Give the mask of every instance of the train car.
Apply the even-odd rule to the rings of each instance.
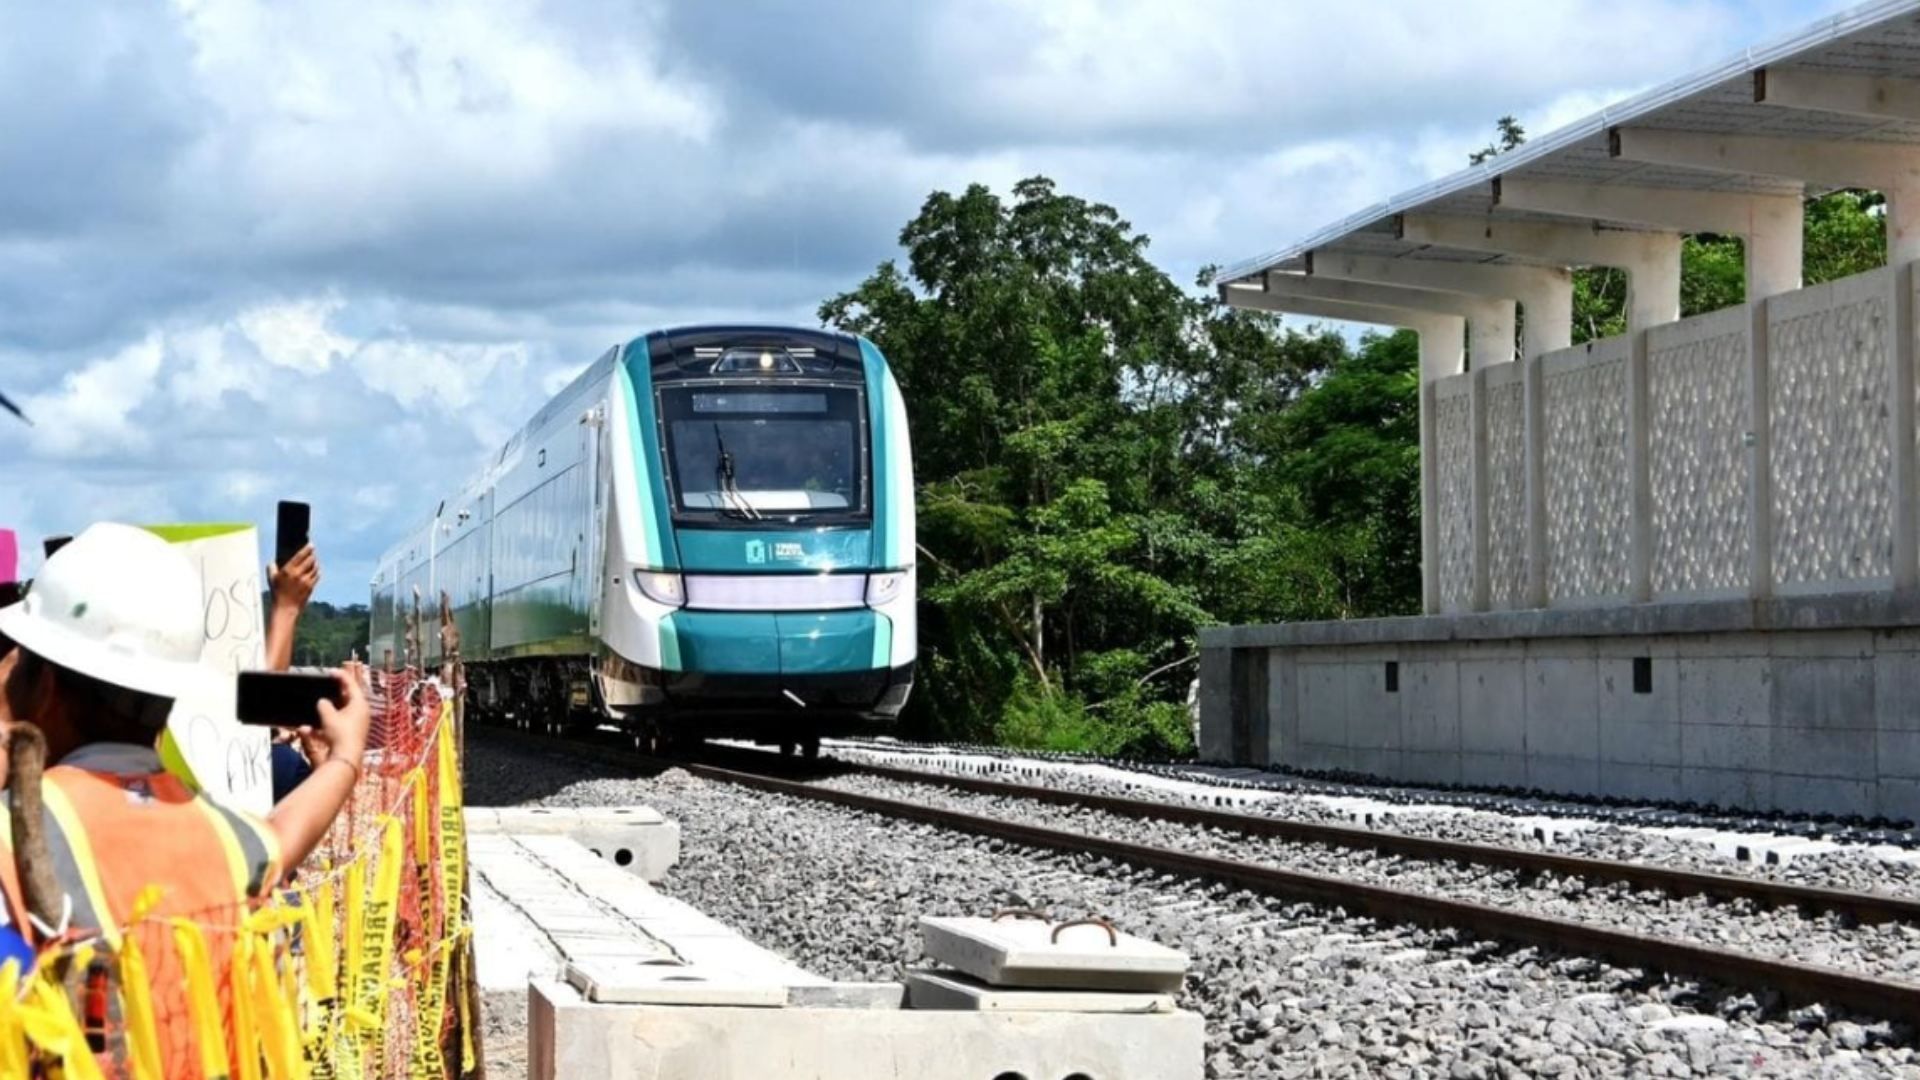
[[[834,730],[866,727],[897,717],[910,692],[917,648],[913,467],[903,399],[880,351],[866,339],[809,329],[715,326],[657,331],[610,350],[536,413],[471,479],[438,502],[430,517],[385,554],[372,584],[372,660],[437,662],[440,647],[434,615],[444,594],[460,631],[472,708],[539,724],[616,720],[649,737],[737,736],[802,748]],[[409,615],[422,613],[418,640],[408,639]]]

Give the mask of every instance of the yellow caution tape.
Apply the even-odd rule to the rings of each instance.
[[[258,943],[255,935],[243,930],[235,935],[228,975],[233,1018],[233,1053],[229,1056],[237,1062],[237,1080],[261,1080],[256,1010],[259,1003],[251,991],[250,985],[253,954]]]
[[[229,1080],[221,1015],[205,941],[200,928],[190,920],[177,917],[171,920],[177,950],[186,972],[189,1008],[206,1080]]]
[[[26,1078],[30,1070],[26,1036],[19,1003],[21,966],[17,959],[10,959],[0,965],[0,1076]],[[143,1076],[137,1080],[148,1080]]]
[[[297,1039],[293,999],[284,994],[282,981],[277,977],[270,938],[262,937],[256,940],[249,972],[251,980],[262,1050],[268,1073],[275,1080],[305,1080],[306,1074]]]
[[[338,996],[343,999],[351,998],[352,981],[361,969],[364,949],[365,868],[365,856],[358,856],[347,866],[344,881],[346,911],[344,932],[345,944],[342,983],[338,988]]]
[[[150,978],[143,952],[138,943],[139,933],[127,933],[123,938],[118,958],[123,1019],[130,1067],[135,1080],[164,1080],[161,1049],[151,992]]]
[[[380,852],[372,899],[366,905],[354,1007],[348,1014],[360,1025],[363,1037],[372,1040],[383,1030],[388,996],[388,981],[404,849],[400,821],[388,815],[382,819]]]

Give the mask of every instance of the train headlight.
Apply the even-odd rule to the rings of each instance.
[[[685,591],[683,577],[677,573],[639,571],[634,574],[634,579],[643,594],[657,603],[677,608],[685,604]]]
[[[869,575],[867,581],[866,602],[869,607],[880,607],[894,600],[905,586],[909,576],[908,570]]]

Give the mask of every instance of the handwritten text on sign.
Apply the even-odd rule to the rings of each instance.
[[[177,701],[169,720],[168,767],[186,772],[188,779],[218,801],[235,808],[265,814],[272,806],[270,748],[266,729],[241,725],[236,719],[235,674],[264,665],[264,632],[261,608],[262,578],[258,533],[246,525],[153,526],[151,530],[182,548],[200,572],[203,584],[203,622],[206,638],[201,663],[222,677],[209,680],[204,690]]]

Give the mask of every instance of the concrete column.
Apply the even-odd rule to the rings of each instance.
[[[1468,350],[1468,368],[1478,372],[1494,365],[1513,362],[1515,355],[1516,327],[1516,305],[1509,300],[1488,304],[1486,312],[1467,318]]]
[[[1916,181],[1881,190],[1886,199],[1887,265],[1899,267],[1920,259],[1920,181]]]
[[[1545,458],[1546,444],[1544,396],[1544,358],[1538,354],[1521,361],[1526,365],[1523,373],[1524,413],[1524,458],[1527,543],[1527,606],[1545,608],[1549,601],[1549,549]]]
[[[1631,340],[1627,364],[1628,401],[1627,416],[1627,460],[1629,479],[1629,563],[1630,597],[1636,602],[1646,602],[1652,599],[1651,567],[1653,542],[1651,524],[1653,505],[1650,465],[1650,410],[1648,373],[1648,333],[1644,329],[1630,331]]]
[[[1748,443],[1750,467],[1749,507],[1750,531],[1750,571],[1749,594],[1755,601],[1770,598],[1773,593],[1773,508],[1771,490],[1769,345],[1768,300],[1762,298],[1748,301],[1747,308],[1750,317],[1749,358],[1747,381],[1750,427]]]
[[[1674,321],[1679,317],[1681,235],[1671,231],[1649,231],[1463,215],[1405,214],[1395,219],[1397,237],[1407,242],[1470,251],[1506,254],[1569,266],[1602,266],[1620,269],[1627,274],[1629,327],[1638,328]],[[1556,347],[1543,340],[1535,350],[1523,350],[1534,356]],[[1567,294],[1571,321],[1571,290]]]
[[[1654,326],[1678,321],[1681,314],[1680,300],[1683,238],[1677,233],[1652,234],[1646,258],[1628,268],[1626,305],[1628,330],[1632,334]]]
[[[1516,303],[1540,316],[1528,316],[1523,349],[1528,356],[1568,346],[1571,339],[1571,273],[1566,268],[1386,258],[1330,252],[1311,252],[1308,262],[1310,275],[1413,289],[1455,294]],[[1514,357],[1512,343],[1513,319],[1508,319],[1505,359],[1495,361],[1491,338],[1493,327],[1485,334],[1472,332],[1470,342],[1475,366],[1480,366],[1483,357],[1489,362],[1510,362]]]
[[[1914,261],[1896,263],[1890,279],[1893,295],[1888,306],[1891,317],[1888,348],[1890,405],[1891,491],[1890,512],[1893,537],[1892,570],[1894,588],[1907,589],[1920,585],[1920,480],[1920,461],[1916,461],[1915,373],[1916,331],[1914,303]]]
[[[1629,223],[1689,232],[1742,236],[1746,248],[1747,298],[1751,300],[1800,288],[1802,234],[1804,226],[1802,199],[1789,195],[1757,195],[1728,192],[1501,178],[1495,180],[1494,199],[1498,207],[1607,222]]]
[[[1746,236],[1744,258],[1748,301],[1756,301],[1798,290],[1803,284],[1804,214],[1795,214],[1791,222],[1758,223]]]
[[[1521,354],[1523,358],[1536,358],[1553,351],[1569,348],[1572,342],[1573,296],[1570,272],[1563,288],[1557,279],[1550,285],[1538,290],[1529,297],[1522,311]]]
[[[1471,497],[1472,566],[1470,610],[1486,612],[1490,607],[1489,480],[1487,466],[1487,399],[1484,368],[1475,368],[1469,374],[1470,397]]]

